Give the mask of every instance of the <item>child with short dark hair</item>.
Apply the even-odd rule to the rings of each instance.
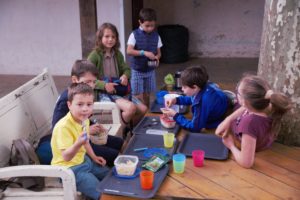
[[[106,161],[103,157],[96,156],[89,142],[89,120],[87,120],[93,111],[93,104],[94,100],[93,89],[88,85],[84,83],[73,83],[68,90],[68,107],[70,111],[67,115],[60,120],[56,124],[53,130],[53,133],[51,141],[51,146],[53,154],[51,165],[62,166],[68,167],[74,172],[77,190],[81,192],[85,195],[93,199],[100,199],[101,193],[97,191],[97,187],[109,171],[108,167],[105,167]]]
[[[161,55],[161,51],[160,49],[162,46],[161,38],[155,28],[156,24],[156,14],[154,10],[150,8],[143,8],[139,14],[139,22],[140,26],[132,32],[128,40],[127,45],[127,54],[131,56],[130,61],[132,72],[131,82],[132,92],[137,98],[142,99],[145,104],[149,107],[150,93],[156,91],[156,86],[155,73],[154,69],[158,66]],[[158,63],[153,67],[147,63]],[[149,61],[157,61],[155,62],[147,62]]]
[[[224,92],[213,83],[208,82],[209,77],[204,66],[194,66],[185,69],[181,74],[182,90],[186,96],[181,96],[174,98],[166,100],[166,106],[169,107],[175,104],[182,105],[192,105],[191,109],[193,116],[191,120],[187,119],[184,115],[180,114],[172,109],[168,109],[164,111],[164,113],[175,120],[177,124],[186,129],[193,132],[200,132],[204,128],[209,128],[207,129],[216,128],[219,124],[224,119],[228,106],[228,101],[227,97]]]
[[[94,64],[86,60],[76,60],[73,65],[71,71],[71,79],[72,83],[77,83],[82,82],[87,84],[94,89],[97,79],[98,75],[98,71]],[[53,115],[52,122],[52,127],[54,127],[57,122],[69,112],[69,109],[67,105],[67,99],[68,89],[66,89],[60,96],[56,104]]]
[[[71,79],[72,83],[85,83],[89,85],[93,90],[97,81],[98,71],[94,64],[89,61],[85,60],[76,60],[72,67],[71,74]],[[109,166],[113,166],[114,159],[118,156],[123,144],[123,139],[115,136],[108,135],[107,142],[105,145],[98,145],[91,143],[91,145],[94,151],[98,156],[102,156],[106,159]],[[68,88],[64,91],[63,91],[56,103],[53,115],[52,122],[52,129],[54,128],[55,124],[69,112],[69,109],[67,105],[68,97]],[[50,164],[51,158],[52,160],[52,155],[50,146],[51,134],[42,138],[38,145],[37,152],[38,155],[42,164]],[[97,123],[90,126],[90,133],[96,133],[101,131],[105,128],[103,126]]]
[[[254,164],[255,152],[269,148],[275,139],[280,129],[281,120],[283,116],[291,107],[291,102],[289,98],[283,94],[279,93],[273,91],[268,83],[261,77],[254,75],[247,75],[241,79],[241,80],[237,86],[237,96],[240,107],[230,115],[217,127],[216,132],[217,135],[221,136],[226,147],[230,149],[237,163],[243,167],[250,168]]]

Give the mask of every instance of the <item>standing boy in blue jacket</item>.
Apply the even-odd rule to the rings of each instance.
[[[131,56],[130,58],[131,74],[131,84],[132,94],[143,101],[145,105],[149,106],[150,93],[156,91],[155,68],[158,65],[161,54],[160,48],[162,47],[162,43],[158,33],[155,28],[156,22],[156,14],[154,10],[150,8],[143,8],[139,14],[139,21],[140,27],[134,30],[129,37],[127,44],[127,54]],[[149,63],[156,63],[156,66],[149,65]],[[147,62],[149,61],[157,61],[155,62]]]
[[[180,96],[176,98],[170,99],[166,101],[166,106],[169,107],[174,104],[183,105],[192,105],[191,109],[193,116],[191,120],[185,118],[184,115],[178,113],[172,109],[167,109],[164,113],[175,120],[180,126],[193,132],[200,132],[204,128],[215,128],[221,123],[225,116],[228,106],[228,99],[224,92],[213,83],[208,82],[209,77],[206,70],[205,66],[195,67],[194,66],[186,69],[181,73],[182,89],[186,96]]]

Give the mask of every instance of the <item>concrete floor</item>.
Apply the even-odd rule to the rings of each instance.
[[[252,72],[256,73],[258,64],[258,58],[192,58],[188,61],[183,63],[173,64],[163,64],[162,62],[156,71],[157,85],[159,86],[163,84],[163,80],[164,76],[170,73],[174,74],[177,70],[182,70],[187,67],[193,65],[197,65],[201,64],[205,65],[210,76],[210,80],[219,84],[223,89],[227,89],[234,90],[236,84],[243,74],[247,72]],[[34,77],[29,75],[6,75],[0,74],[0,97],[4,96],[28,81]],[[70,82],[70,76],[53,76],[54,80],[59,93],[60,93],[67,87]]]

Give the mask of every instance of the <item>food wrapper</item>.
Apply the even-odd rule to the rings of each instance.
[[[156,172],[165,165],[168,161],[169,160],[168,157],[160,155],[161,154],[156,154],[150,158],[142,167],[154,172]]]

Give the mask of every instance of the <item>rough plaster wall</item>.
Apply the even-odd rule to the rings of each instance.
[[[279,138],[285,143],[292,144],[296,144],[300,145],[300,133],[299,135],[300,127],[300,0],[266,0],[264,23],[262,42],[258,73],[266,78],[273,88],[277,91],[283,92],[290,97],[294,105],[292,112],[287,115]]]
[[[152,7],[157,11],[158,19],[158,24],[178,24],[186,26],[189,30],[190,35],[189,48],[189,52],[191,56],[216,57],[258,57],[259,53],[263,18],[264,0],[186,0],[144,0],[144,7]]]
[[[125,54],[126,42],[126,38],[124,37],[125,31],[124,22],[124,0],[109,0],[111,1],[103,0],[97,0],[97,17],[98,27],[105,22],[107,22],[111,23],[115,25],[119,33],[119,38],[121,46],[120,49],[124,56]]]
[[[82,54],[81,49],[80,24],[79,17],[79,5],[78,1],[70,0],[41,0],[0,0],[0,42],[1,46],[0,57],[0,74],[37,74],[41,73],[43,68],[47,67],[52,74],[69,75],[71,67],[75,59],[80,59]]]

